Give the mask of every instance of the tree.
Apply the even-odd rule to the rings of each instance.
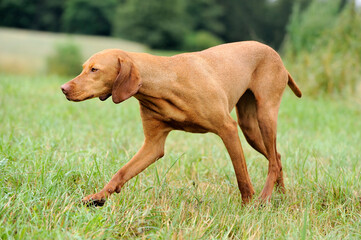
[[[214,0],[187,0],[187,6],[186,10],[188,15],[189,15],[192,26],[193,31],[206,31],[218,36],[223,33],[224,33],[225,29],[224,25],[221,19],[224,13],[223,7]]]
[[[115,10],[117,5],[117,0],[100,0],[102,1],[94,0],[67,0],[62,20],[63,20],[63,30],[67,32],[74,33],[88,34],[99,35],[110,35],[111,32],[113,19],[115,14]]]
[[[61,17],[64,7],[64,1],[62,0],[45,1],[37,0],[19,0],[15,1],[11,0],[2,0],[0,3],[0,25],[4,26],[13,27],[32,29],[48,31],[60,31],[60,24]]]
[[[154,48],[163,48],[167,49],[180,47],[184,36],[190,31],[190,20],[185,10],[186,5],[183,0],[149,0],[145,1],[141,0],[127,0],[117,8],[113,31],[113,35],[133,40],[143,42]]]
[[[311,1],[312,0],[300,0],[296,1],[290,0],[255,0],[251,1],[245,0],[219,0],[219,4],[221,4],[224,10],[222,21],[224,24],[226,29],[221,36],[225,41],[229,42],[245,40],[256,40],[267,43],[276,49],[280,47],[286,32],[286,27],[289,18],[292,11],[292,7],[295,2],[301,2],[302,6]]]

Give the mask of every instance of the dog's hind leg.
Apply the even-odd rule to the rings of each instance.
[[[262,154],[267,158],[267,155],[262,136],[261,132],[259,128],[257,117],[257,109],[256,102],[255,98],[253,94],[250,90],[247,90],[240,99],[236,105],[236,111],[239,125],[248,143],[257,151]]]
[[[243,95],[238,102],[236,106],[237,117],[238,119],[238,123],[247,141],[254,149],[263,155],[268,159],[269,159],[266,149],[261,131],[259,125],[257,115],[257,103],[254,95],[251,90],[247,90]],[[282,192],[285,192],[283,177],[282,170],[281,170],[280,174],[276,181],[278,189]],[[281,156],[277,151],[277,159],[278,165],[282,168],[281,163]]]

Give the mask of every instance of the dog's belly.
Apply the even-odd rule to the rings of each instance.
[[[180,130],[193,133],[206,133],[210,131],[206,129],[206,128],[198,124],[194,123],[190,121],[184,121],[182,122],[174,120],[166,121],[166,123],[171,127],[176,130]]]
[[[143,110],[143,114],[151,115],[152,117],[161,121],[169,125],[172,129],[195,133],[205,133],[210,131],[207,127],[207,122],[201,117],[202,115],[195,109],[191,109],[191,111],[186,107],[181,107],[173,102],[169,100],[161,99],[156,99],[152,98],[151,100],[142,98],[138,98],[139,101]]]

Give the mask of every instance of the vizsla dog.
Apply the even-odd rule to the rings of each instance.
[[[103,101],[112,96],[113,103],[119,103],[133,96],[139,101],[145,139],[143,145],[136,155],[118,171],[100,192],[83,198],[83,203],[101,206],[110,195],[115,192],[119,193],[125,183],[164,155],[164,146],[168,133],[173,130],[180,130],[196,133],[212,132],[218,135],[225,145],[232,161],[243,202],[248,203],[254,194],[237,129],[237,123],[230,115],[231,110],[236,107],[238,123],[249,144],[269,160],[269,169],[265,185],[259,198],[266,201],[271,197],[275,182],[283,192],[284,186],[281,157],[276,148],[276,133],[278,112],[283,92],[287,83],[297,97],[301,97],[302,93],[284,66],[280,57],[274,50],[263,44],[251,41],[219,45],[203,51],[176,55],[171,57],[163,57],[142,53],[127,52],[116,49],[105,50],[94,55],[84,63],[82,72],[77,77],[61,86],[62,91],[70,101],[81,101],[97,97]]]

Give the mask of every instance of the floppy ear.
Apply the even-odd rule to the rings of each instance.
[[[129,98],[138,92],[138,91],[141,86],[141,81],[140,76],[138,71],[134,65],[130,60],[123,60],[119,59],[118,58],[120,67],[119,69],[119,73],[113,85],[112,92],[112,98],[113,102],[117,104]]]

